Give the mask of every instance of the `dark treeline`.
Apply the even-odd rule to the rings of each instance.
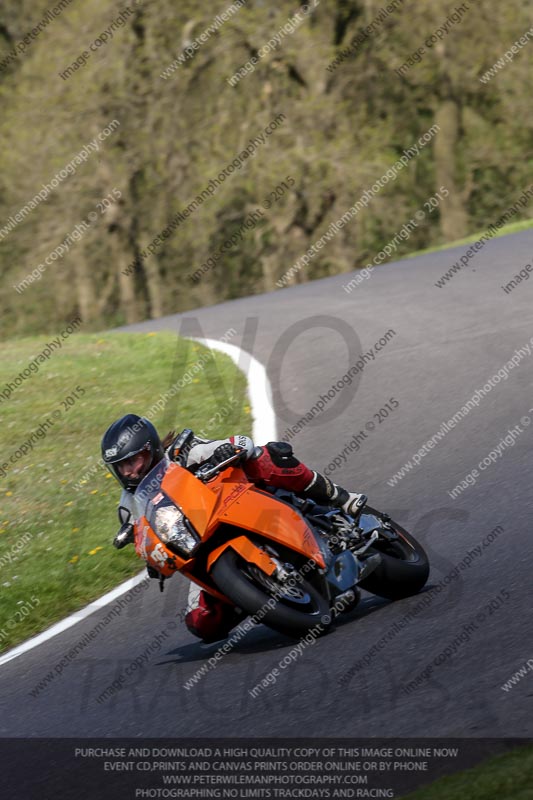
[[[142,319],[276,288],[276,282],[434,125],[437,132],[415,157],[372,195],[368,203],[283,281],[290,284],[366,266],[431,197],[445,187],[437,208],[394,245],[394,255],[457,239],[498,219],[532,181],[532,131],[531,74],[533,45],[530,9],[522,0],[469,0],[461,4],[421,0],[311,0],[307,6],[285,0],[219,0],[215,4],[193,0],[145,0],[120,7],[109,0],[63,0],[55,5],[33,0],[5,0],[0,11],[0,204],[1,324],[3,337],[50,329],[80,313],[89,329]]]

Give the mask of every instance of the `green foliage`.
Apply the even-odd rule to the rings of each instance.
[[[520,0],[471,4],[469,12],[402,77],[395,70],[445,21],[456,5],[407,0],[375,25],[373,32],[356,48],[349,45],[362,28],[373,23],[386,5],[380,0],[325,0],[233,87],[227,81],[293,18],[299,7],[288,0],[274,4],[250,0],[171,73],[167,68],[230,4],[143,0],[104,45],[91,52],[90,44],[116,20],[121,10],[109,0],[70,4],[0,76],[0,228],[115,118],[121,126],[8,235],[0,238],[0,331],[5,337],[54,328],[80,312],[88,330],[182,310],[276,288],[276,281],[437,119],[446,123],[444,131],[292,280],[301,281],[365,266],[444,182],[451,195],[399,249],[398,254],[460,238],[498,217],[531,182],[533,110],[529,89],[533,43],[528,45],[485,85],[479,79],[530,26],[528,10]],[[287,120],[186,219],[129,275],[122,274],[161,232],[281,111]],[[193,286],[187,276],[199,268],[288,174],[295,185],[265,212],[264,219]],[[47,11],[39,1],[9,2],[0,12],[0,60]],[[35,269],[114,188],[122,197],[102,214],[87,233],[20,295],[12,288]],[[86,49],[90,58],[64,81],[60,76]],[[328,70],[333,60],[344,53],[342,62]]]
[[[215,353],[207,363],[200,359],[206,348],[170,334],[133,334],[87,335],[74,333],[14,390],[11,396],[0,402],[0,424],[2,428],[2,461],[8,463],[7,474],[0,479],[1,514],[0,521],[0,553],[1,567],[0,650],[22,640],[114,587],[117,583],[141,571],[143,566],[131,547],[119,552],[110,545],[118,526],[116,508],[121,489],[108,471],[99,465],[101,436],[109,424],[125,413],[148,414],[163,436],[169,429],[190,427],[199,432],[213,419],[207,435],[211,438],[225,437],[233,432],[250,433],[251,417],[245,399],[245,379],[226,356]],[[6,343],[0,368],[0,392],[44,351],[47,340],[32,338]],[[10,463],[10,455],[15,454],[47,420],[53,419],[53,426],[41,428],[43,435],[32,438],[33,448]],[[35,594],[40,602],[20,623],[15,615],[21,603]],[[223,423],[217,423],[216,411],[221,408],[222,398],[235,399],[233,406],[228,404]],[[171,398],[164,395],[175,384],[183,387]],[[160,410],[150,415],[150,408],[161,398]],[[193,365],[206,363],[197,373]],[[62,404],[71,395],[75,402]]]
[[[491,759],[476,767],[439,780],[432,784],[408,795],[404,795],[404,800],[455,800],[459,798],[467,797],[471,800],[530,800],[533,781],[533,748],[529,745]]]

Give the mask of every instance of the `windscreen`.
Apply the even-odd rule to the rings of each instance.
[[[171,462],[166,454],[161,461],[146,475],[137,488],[134,495],[134,510],[135,518],[138,519],[143,516],[149,519],[153,504],[147,507],[153,497],[161,492],[161,484],[167,469]]]

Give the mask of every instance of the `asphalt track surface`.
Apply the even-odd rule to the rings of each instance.
[[[500,287],[533,258],[533,231],[493,240],[442,289],[433,284],[467,250],[467,246],[382,266],[349,294],[342,288],[352,275],[344,275],[133,326],[130,330],[168,330],[220,339],[231,326],[238,332],[230,341],[246,348],[269,369],[280,435],[391,329],[396,333],[364,368],[358,383],[342,390],[317,419],[292,438],[298,456],[322,470],[369,421],[376,425],[330,477],[343,485],[367,493],[373,506],[387,510],[424,543],[433,565],[428,586],[435,586],[498,526],[504,530],[404,628],[394,628],[420,601],[421,595],[393,603],[365,595],[360,607],[326,636],[304,650],[296,662],[282,671],[276,683],[253,699],[248,692],[287,655],[295,643],[261,626],[250,632],[220,663],[188,691],[182,686],[217,648],[199,644],[183,625],[171,630],[161,647],[113,698],[98,704],[97,696],[164,631],[171,629],[176,612],[186,604],[188,584],[178,575],[161,596],[155,580],[34,698],[28,693],[105,614],[96,614],[0,668],[0,735],[17,737],[316,736],[532,737],[533,673],[525,677],[507,693],[499,687],[533,655],[531,644],[532,551],[531,490],[533,424],[516,427],[528,412],[533,422],[533,353],[526,357],[393,488],[386,481],[533,336],[533,278],[506,295]],[[514,427],[516,438],[467,490],[453,500],[448,494]],[[419,674],[447,648],[455,649],[416,688],[407,693],[400,688]],[[391,630],[390,640],[359,669],[354,665]],[[400,406],[379,422],[379,412],[392,397]],[[300,335],[290,328],[300,322]]]

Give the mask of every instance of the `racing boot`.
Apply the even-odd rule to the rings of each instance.
[[[350,515],[355,519],[367,501],[367,496],[363,494],[348,491],[342,487],[333,483],[330,479],[313,470],[313,477],[311,481],[304,489],[302,494],[319,504],[336,506],[341,508],[344,512]]]
[[[184,621],[189,631],[207,644],[218,641],[227,637],[230,631],[246,618],[248,614],[235,606],[222,602],[202,589],[199,595],[198,606],[187,613]]]

